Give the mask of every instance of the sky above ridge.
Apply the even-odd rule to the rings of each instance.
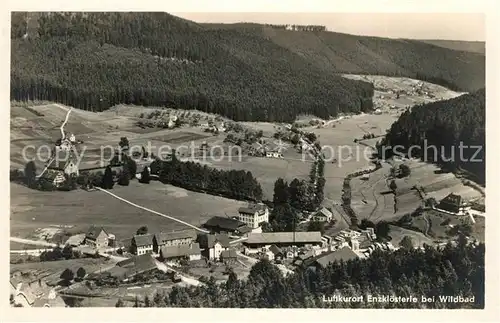
[[[227,23],[246,22],[280,24],[304,24],[325,25],[329,31],[360,35],[396,38],[427,39],[461,40],[472,41],[485,41],[486,37],[485,26],[485,16],[481,13],[264,13],[260,12],[256,13],[245,12],[239,13],[222,12],[218,13],[199,12],[185,13],[171,13],[177,16],[201,23]]]

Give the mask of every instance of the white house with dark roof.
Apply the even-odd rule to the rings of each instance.
[[[311,217],[312,221],[323,222],[330,222],[333,218],[333,213],[329,210],[326,208],[324,207],[322,208]]]
[[[244,223],[253,230],[251,232],[262,232],[260,227],[260,223],[265,222],[269,222],[269,211],[266,205],[260,203],[258,204],[250,204],[246,207],[241,207],[238,211],[239,213],[238,220]]]
[[[132,249],[132,252],[137,255],[142,255],[153,252],[153,235],[151,234],[145,234],[143,235],[135,235],[132,239],[131,245]]]
[[[202,250],[202,255],[211,260],[219,260],[222,252],[230,248],[230,240],[228,235],[224,234],[207,234],[199,236],[199,243]]]
[[[103,247],[107,247],[109,244],[109,240],[110,236],[102,227],[98,227],[92,226],[85,235],[84,244],[98,249]]]

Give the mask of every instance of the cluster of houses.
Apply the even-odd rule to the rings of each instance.
[[[204,127],[206,132],[219,133],[225,132],[227,129],[225,122],[222,122],[218,123],[207,123],[200,125],[203,127]]]
[[[118,277],[130,277],[149,268],[154,268],[158,262],[155,258],[163,262],[175,262],[204,260],[211,262],[233,263],[237,261],[237,251],[231,243],[231,239],[240,239],[243,246],[242,250],[244,254],[257,258],[264,258],[277,263],[286,262],[298,267],[303,266],[323,267],[335,261],[368,257],[375,249],[388,250],[395,250],[391,244],[376,242],[376,235],[372,227],[365,230],[343,230],[334,236],[322,235],[320,231],[308,232],[262,232],[261,223],[269,221],[269,209],[263,204],[250,204],[237,210],[239,216],[229,217],[216,216],[209,219],[203,226],[210,233],[200,233],[192,229],[167,232],[148,233],[132,236],[130,252],[136,256],[118,265],[115,271]],[[115,237],[101,228],[93,227],[84,236],[82,243],[95,249],[100,249],[114,246]],[[330,210],[323,208],[313,215],[313,219],[317,221],[331,221],[333,216]]]
[[[132,239],[131,246],[131,252],[136,255],[140,256],[149,254],[159,258],[162,261],[167,261],[172,262],[184,260],[190,261],[201,260],[202,257],[210,261],[220,261],[225,263],[229,263],[236,260],[236,250],[232,249],[230,243],[230,238],[228,234],[211,233],[203,234],[197,234],[194,229],[185,230],[152,234],[135,235]]]
[[[282,150],[284,150],[284,147],[279,145],[275,143],[268,143],[264,144],[256,142],[248,146],[251,155],[260,157],[275,158],[283,158]]]

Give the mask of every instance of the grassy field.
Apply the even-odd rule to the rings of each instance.
[[[389,234],[392,238],[391,243],[397,247],[403,238],[407,236],[411,237],[415,245],[422,247],[424,243],[431,246],[435,245],[434,240],[430,238],[425,236],[423,233],[412,230],[407,229],[392,225],[390,225],[390,230]]]
[[[168,231],[185,228],[184,225],[131,206],[100,191],[88,192],[80,190],[69,192],[49,192],[35,191],[16,184],[11,184],[11,209],[10,226],[11,236],[28,237],[38,228],[48,227],[52,225],[74,225],[73,230],[86,230],[92,225],[101,226],[115,234],[118,240],[124,240],[130,238],[140,226],[147,225],[150,231]],[[213,215],[237,215],[237,209],[246,203],[218,197],[187,191],[183,189],[153,181],[149,184],[141,184],[133,180],[128,187],[114,186],[113,193],[132,202],[175,217],[197,226],[201,224]]]
[[[397,188],[397,215],[402,215],[413,212],[421,203],[421,199],[416,191],[411,188],[416,185],[423,188],[427,197],[432,197],[439,201],[451,193],[460,194],[465,201],[473,201],[481,198],[481,192],[463,184],[461,180],[451,173],[443,173],[436,165],[430,164],[415,160],[406,160],[404,163],[410,167],[412,173],[408,177],[396,180]],[[399,162],[394,164],[397,168],[401,162]]]
[[[79,259],[75,259],[55,261],[39,262],[33,263],[11,264],[10,269],[11,274],[18,271],[31,273],[30,281],[36,281],[40,278],[42,278],[49,283],[56,283],[60,280],[59,276],[67,267],[75,272],[82,266],[88,274],[110,266],[110,261],[102,258],[95,259],[91,258],[81,258]]]
[[[423,212],[425,213],[420,216],[412,217],[411,222],[403,226],[406,228],[420,232],[433,239],[446,240],[454,237],[452,226],[460,225],[462,223],[461,218],[454,215],[446,214],[432,210]],[[485,237],[485,217],[478,217],[475,219],[476,223],[472,225],[472,237],[473,237],[480,241],[484,241]]]
[[[351,205],[356,213],[360,221],[366,219],[376,223],[383,220],[387,221],[391,221],[399,216],[394,214],[394,198],[393,194],[386,194],[389,190],[386,181],[389,174],[390,165],[386,163],[382,163],[382,168],[370,174],[367,180],[360,177],[354,178],[351,181],[352,196],[351,201]]]

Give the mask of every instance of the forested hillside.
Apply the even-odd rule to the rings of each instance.
[[[287,30],[273,26],[239,23],[241,24],[202,24],[208,28],[244,30],[248,33],[256,34],[296,53],[322,69],[338,73],[367,74],[410,77],[439,84],[454,90],[464,91],[468,92],[477,90],[485,86],[485,54],[468,49],[467,44],[472,42],[421,41],[404,39],[392,39],[376,37],[359,36],[325,31],[317,32],[306,31],[300,32]]]
[[[337,73],[377,74],[413,77],[442,84],[454,89],[470,91],[484,86],[484,55],[451,50],[416,41],[395,40],[347,35],[323,31],[290,31],[257,24],[213,25],[198,24],[163,13],[97,13],[31,14],[14,13],[12,18],[11,75],[11,97],[18,100],[37,99],[57,101],[86,110],[100,111],[120,103],[194,109],[220,114],[236,120],[292,121],[298,114],[312,114],[325,118],[344,112],[358,113],[372,110],[373,85],[343,78]]]
[[[399,119],[395,122],[382,142],[380,148],[401,145],[407,149],[413,145],[420,148],[412,150],[412,157],[426,157],[427,161],[442,163],[453,169],[460,167],[473,173],[481,183],[485,182],[485,156],[486,152],[485,139],[485,88],[471,94],[466,94],[453,99],[431,103],[414,107],[401,115]],[[435,146],[438,152],[437,159],[431,147]],[[425,146],[429,147],[427,155],[424,155]],[[391,150],[387,150],[386,155],[390,154]]]
[[[485,56],[480,54],[448,49],[417,41],[400,39],[390,39],[375,37],[358,36],[329,32],[312,33],[308,32],[295,32],[265,28],[262,32],[276,43],[308,59],[320,68],[340,73],[385,75],[390,76],[401,76],[420,79],[445,86],[453,90],[463,91],[467,92],[477,90],[485,86]]]
[[[419,40],[419,41],[437,46],[460,51],[465,51],[477,53],[485,55],[486,51],[486,43],[483,41],[466,41],[444,40]]]
[[[190,288],[174,287],[169,294],[156,294],[153,299],[145,300],[146,306],[155,307],[222,307],[245,308],[393,308],[463,308],[484,308],[484,244],[477,247],[460,243],[457,247],[447,246],[441,249],[427,247],[423,250],[419,249],[401,249],[393,253],[376,251],[369,259],[336,263],[314,270],[308,269],[289,275],[285,279],[277,267],[264,260],[254,265],[247,280],[237,280],[235,273],[230,273],[228,281],[224,284],[217,284],[215,279],[210,279],[205,286]],[[419,302],[368,302],[368,295],[374,296],[417,297]],[[325,302],[322,297],[331,297],[335,295],[346,297],[364,297],[364,301]],[[458,303],[443,301],[439,296],[454,296],[469,297],[473,302]],[[421,303],[421,296],[435,297],[435,302]]]

